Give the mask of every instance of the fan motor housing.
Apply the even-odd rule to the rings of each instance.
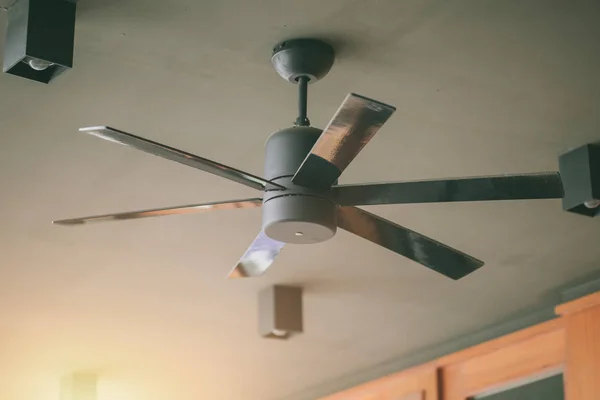
[[[268,237],[281,242],[299,244],[308,244],[321,242],[330,239],[335,235],[337,227],[337,206],[331,197],[331,190],[321,191],[292,184],[291,180],[323,131],[314,127],[294,126],[275,132],[269,137],[265,146],[265,179],[286,187],[286,190],[268,186],[263,201],[262,220],[263,230]]]

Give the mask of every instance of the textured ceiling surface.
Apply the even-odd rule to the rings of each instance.
[[[52,227],[51,220],[92,214],[254,196],[253,190],[199,171],[77,133],[78,126],[108,124],[261,175],[265,138],[295,120],[295,88],[281,80],[269,66],[270,48],[281,39],[308,35],[331,40],[339,56],[328,78],[310,87],[309,115],[314,125],[323,127],[350,90],[396,106],[398,111],[342,176],[341,183],[418,179],[557,170],[557,155],[570,148],[600,139],[600,51],[599,1],[473,1],[393,0],[220,1],[80,0],[78,9],[75,68],[47,86],[2,74],[0,82],[0,399],[56,400],[58,378],[75,370],[92,370],[117,386],[110,400],[276,400],[296,398],[309,388],[473,331],[540,304],[558,288],[600,268],[599,221],[564,213],[556,200],[521,202],[370,207],[372,211],[487,261],[483,268],[457,283],[343,231],[322,245],[286,247],[269,273],[254,281],[223,279],[260,229],[260,208],[92,225],[79,228]],[[300,285],[305,288],[305,333],[290,341],[265,341],[256,334],[256,299],[258,290],[274,283]]]

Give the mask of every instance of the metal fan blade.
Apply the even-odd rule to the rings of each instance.
[[[469,274],[482,266],[483,262],[459,251],[395,223],[355,207],[338,207],[338,223],[339,227],[408,258],[450,278],[457,280]]]
[[[252,198],[250,199],[237,200],[222,202],[205,203],[174,207],[153,209],[113,214],[108,214],[81,218],[69,219],[54,221],[53,224],[64,225],[80,225],[93,222],[98,222],[120,220],[125,220],[170,215],[198,213],[210,211],[243,208],[250,208],[262,206],[262,198]]]
[[[285,243],[274,240],[270,238],[262,231],[261,231],[236,265],[228,275],[229,278],[237,278],[256,277],[262,275],[268,269],[283,247]]]
[[[362,184],[356,185],[344,185],[333,187],[333,191],[337,202],[341,205],[371,205],[417,203],[482,201],[505,200],[534,199],[548,199],[563,198],[564,192],[561,178],[558,172],[532,174],[477,177],[469,178],[387,183]]]
[[[103,139],[124,145],[173,161],[195,168],[199,169],[250,187],[259,190],[264,190],[267,184],[284,190],[284,187],[248,173],[186,152],[109,127],[103,126],[91,127],[81,128],[80,131]]]
[[[344,101],[315,144],[312,149],[299,168],[292,180],[295,184],[311,188],[328,189],[339,177],[344,170],[395,111],[395,107],[367,98],[354,94],[349,94]]]

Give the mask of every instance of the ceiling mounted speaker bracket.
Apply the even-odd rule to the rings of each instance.
[[[274,48],[271,60],[273,66],[280,76],[291,83],[298,83],[298,78],[303,76],[308,78],[311,84],[325,77],[333,65],[335,56],[334,50],[332,46],[320,40],[314,39],[293,39],[278,43]]]

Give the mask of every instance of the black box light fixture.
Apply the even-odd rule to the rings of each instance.
[[[565,191],[565,195],[563,199],[563,206],[564,210],[586,216],[595,217],[600,215],[600,143],[591,143],[571,150],[560,156],[559,161],[560,172]]]
[[[48,83],[68,69],[72,68],[73,59],[76,6],[75,0],[18,0],[7,9],[7,26],[3,56],[3,71],[7,73],[43,83]]]

